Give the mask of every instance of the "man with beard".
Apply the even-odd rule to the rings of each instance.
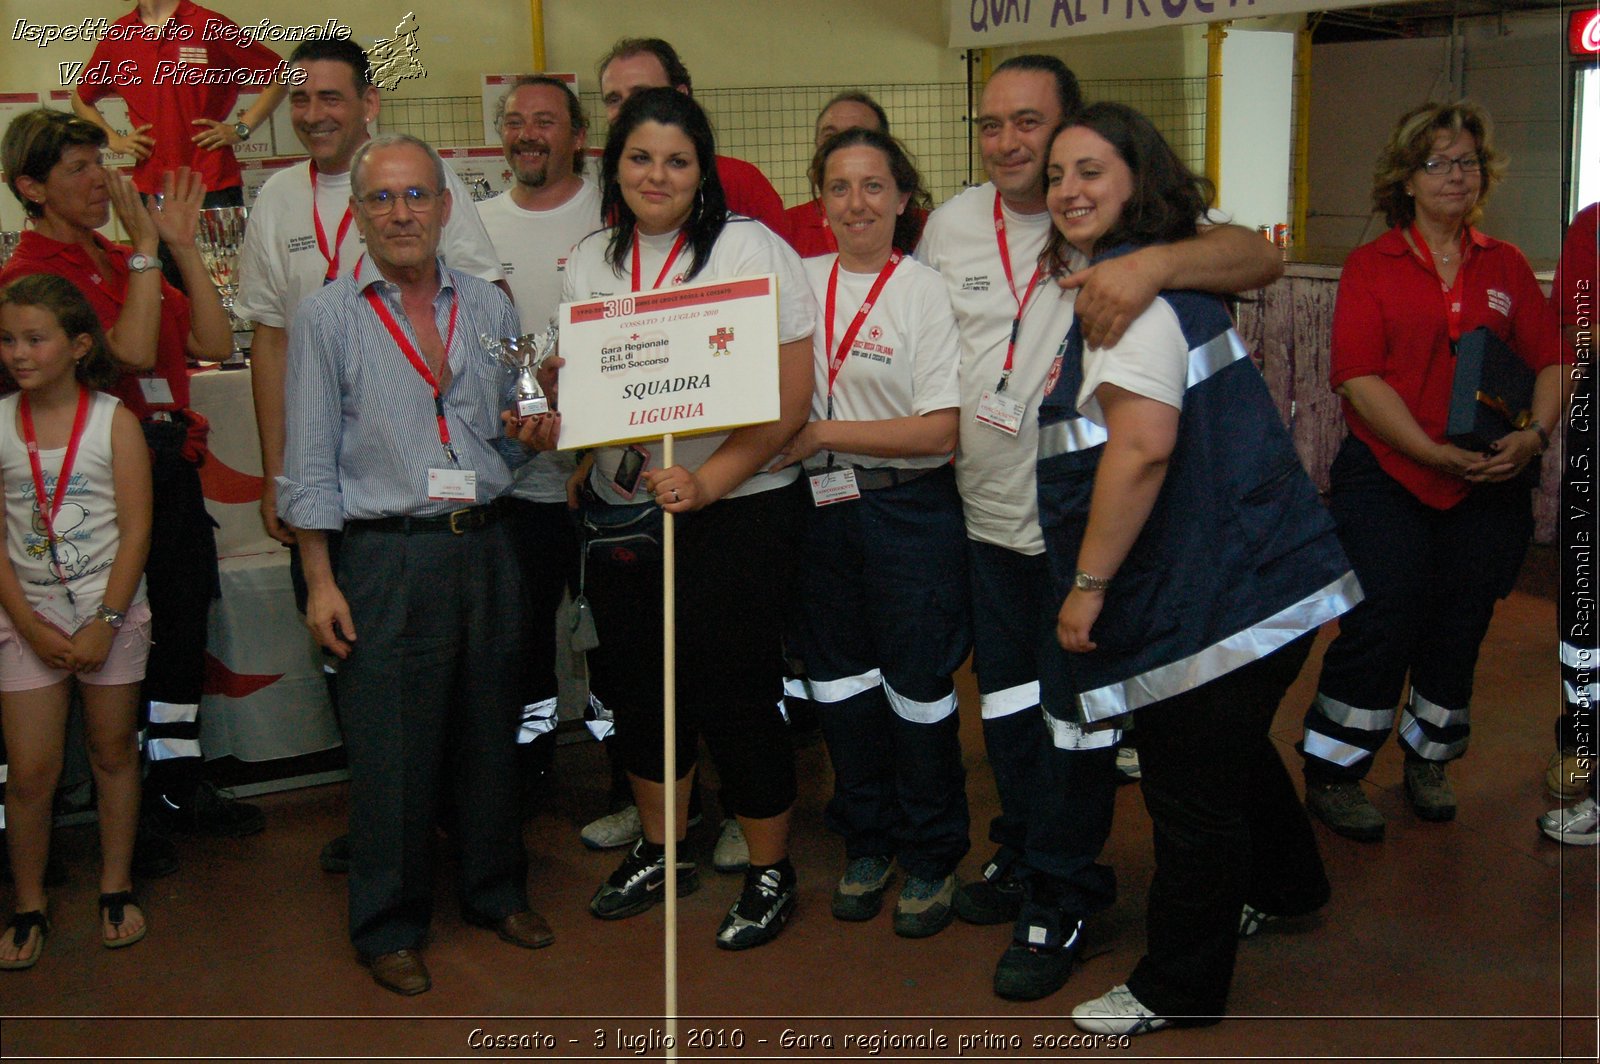
[[[583,177],[588,122],[578,99],[565,83],[550,77],[531,75],[518,78],[500,101],[495,124],[516,182],[510,190],[478,205],[478,214],[493,238],[517,308],[523,334],[544,334],[558,312],[563,268],[572,245],[601,226],[599,189]],[[556,612],[571,580],[579,547],[568,505],[567,484],[575,469],[575,455],[569,451],[544,451],[518,469],[504,503],[522,566],[530,648],[526,660],[528,689],[518,738],[523,757],[522,778],[530,786],[549,768],[557,710],[556,651]]]

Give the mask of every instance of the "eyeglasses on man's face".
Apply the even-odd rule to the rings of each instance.
[[[369,215],[382,216],[392,212],[396,204],[403,201],[410,211],[417,213],[425,213],[433,209],[443,197],[443,192],[420,187],[412,186],[398,192],[386,189],[373,191],[362,195],[359,200]]]
[[[1453,167],[1459,166],[1464,175],[1478,174],[1482,168],[1482,159],[1480,155],[1473,153],[1452,158],[1443,156],[1435,156],[1428,158],[1419,168],[1430,176],[1447,176]]]

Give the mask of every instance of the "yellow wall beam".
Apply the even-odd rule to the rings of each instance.
[[[546,69],[545,25],[542,0],[529,0],[530,7],[532,71],[543,73]]]
[[[1218,204],[1221,199],[1220,173],[1222,116],[1222,44],[1227,35],[1228,22],[1218,22],[1207,25],[1206,127],[1205,132],[1205,175],[1215,188]]]
[[[1303,249],[1306,245],[1309,192],[1309,138],[1311,86],[1312,31],[1309,18],[1296,34],[1296,57],[1297,91],[1295,102],[1295,140],[1293,166],[1293,196],[1291,242],[1296,249]]]

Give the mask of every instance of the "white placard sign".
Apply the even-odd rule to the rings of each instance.
[[[1113,32],[1120,32],[1358,6],[1370,6],[1370,0],[947,0],[950,47],[989,47],[1035,41],[1069,39]]]
[[[560,352],[566,362],[559,375],[558,401],[562,416],[560,448],[572,449],[718,431],[777,420],[780,414],[776,276],[771,274],[566,303],[560,307]]]

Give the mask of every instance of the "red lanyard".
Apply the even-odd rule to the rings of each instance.
[[[1462,319],[1462,301],[1467,252],[1470,241],[1468,234],[1464,228],[1460,246],[1460,259],[1453,284],[1445,285],[1435,262],[1430,248],[1413,221],[1409,231],[1418,256],[1434,274],[1446,296],[1446,309],[1449,335],[1452,343],[1460,339]]]
[[[452,446],[444,409],[443,399],[437,379],[409,339],[404,333],[384,302],[371,286],[363,294],[402,352],[432,391],[440,441],[451,463],[458,463],[457,456]],[[447,365],[457,321],[458,304],[455,292],[452,290],[449,322],[444,351]]]
[[[321,221],[316,199],[317,179],[317,165],[313,162],[309,164],[314,227],[319,250],[328,265],[324,278],[324,285],[336,279],[338,274],[340,249],[352,222],[353,216],[351,207],[347,204],[342,218],[339,224],[333,249],[330,253],[325,230]]]
[[[999,255],[1009,289],[1018,305],[1017,313],[1012,322],[1001,376],[997,391],[1003,391],[1012,371],[1016,346],[1025,309],[1034,292],[1043,273],[1043,263],[1038,263],[1023,293],[1019,296],[1015,287],[1002,208],[1002,196],[997,188],[994,200],[993,214]]]
[[[19,399],[19,414],[36,493],[35,500],[45,532],[52,565],[60,582],[65,586],[68,580],[57,555],[54,521],[62,506],[75,462],[76,455],[85,429],[90,405],[90,391],[80,386],[74,423],[56,483],[54,494],[46,504],[47,495],[29,397],[25,391]],[[73,598],[68,591],[69,602]]]
[[[833,343],[833,332],[838,278],[840,267],[837,257],[830,273],[825,303],[825,350],[830,357],[828,368],[827,418],[831,421],[833,414],[833,396],[834,384],[861,327],[873,308],[888,280],[902,259],[900,251],[892,251],[888,260],[881,269],[871,287],[865,301],[858,310],[836,350]]]
[[[688,232],[680,230],[678,235],[670,250],[652,289],[659,289],[666,279],[675,261],[686,242]],[[641,256],[639,239],[636,231],[632,249],[632,291],[636,292],[641,291]]]

